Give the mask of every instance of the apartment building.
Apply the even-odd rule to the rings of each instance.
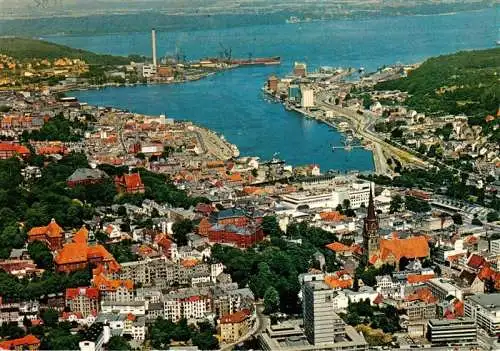
[[[500,293],[496,293],[494,294],[478,294],[469,296],[465,299],[464,310],[465,316],[469,317],[477,323],[478,327],[483,329],[488,332],[489,335],[494,336],[500,336]]]

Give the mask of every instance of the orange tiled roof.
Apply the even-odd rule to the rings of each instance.
[[[10,350],[18,347],[34,345],[38,345],[40,344],[40,340],[36,337],[33,335],[29,334],[21,338],[0,342],[0,349],[3,350]]]
[[[407,297],[406,300],[409,301],[417,301],[419,300],[428,303],[433,303],[437,302],[438,299],[433,295],[429,288],[425,287],[424,288],[418,289],[412,294]]]
[[[196,266],[199,262],[197,259],[182,259],[180,262],[182,266],[188,268],[188,267],[192,267]]]
[[[0,151],[4,151],[16,153],[21,155],[25,155],[30,154],[30,150],[26,147],[22,145],[10,143],[2,142],[0,144]]]
[[[396,237],[391,239],[380,239],[380,252],[382,260],[385,260],[388,256],[392,254],[399,261],[402,257],[411,258],[421,258],[429,256],[429,247],[426,238],[422,236],[412,237],[405,239],[401,239]]]
[[[39,227],[34,227],[28,232],[28,236],[46,235],[50,237],[61,237],[63,232],[63,229],[58,225],[54,219],[48,224],[50,225]]]
[[[130,290],[134,289],[134,284],[132,280],[128,280],[110,279],[106,277],[103,273],[94,275],[92,282],[93,286],[100,290],[113,291],[117,289],[122,286]]]
[[[84,227],[86,226],[82,226],[81,229],[76,232],[72,239],[74,243],[82,244],[86,244],[88,240],[88,230]]]
[[[409,284],[422,283],[427,281],[435,277],[434,273],[432,274],[425,274],[427,275],[419,274],[411,274],[407,276],[407,280]]]
[[[335,222],[343,220],[347,217],[338,211],[329,211],[327,212],[322,212],[319,214],[321,219],[325,221],[331,221]]]
[[[348,252],[354,251],[353,250],[353,248],[345,245],[339,242],[334,242],[327,245],[325,246],[329,249],[337,253]]]
[[[325,276],[324,281],[326,284],[332,288],[337,288],[344,289],[351,288],[353,285],[353,280],[352,278],[348,278],[344,279],[341,277],[339,278],[334,275],[332,276]]]
[[[143,184],[139,173],[137,172],[138,173],[126,174],[124,176],[124,181],[127,188],[134,188],[143,186]]]
[[[220,322],[221,324],[225,324],[240,323],[247,319],[250,315],[250,310],[248,309],[244,309],[239,311],[232,314],[225,315],[221,317]]]

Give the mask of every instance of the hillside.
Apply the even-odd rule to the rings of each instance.
[[[378,90],[396,90],[406,91],[412,95],[406,102],[409,107],[418,111],[436,115],[455,114],[464,114],[475,117],[483,117],[489,114],[495,115],[500,103],[500,48],[460,52],[428,59],[417,69],[409,73],[407,77],[391,81],[381,82],[374,87]]]
[[[63,57],[72,58],[79,58],[92,65],[119,65],[128,64],[131,60],[143,62],[144,58],[136,55],[127,57],[107,55],[102,55],[87,51],[57,44],[45,41],[25,38],[9,37],[0,38],[0,53],[13,57],[19,60],[31,59],[35,58],[52,60]]]

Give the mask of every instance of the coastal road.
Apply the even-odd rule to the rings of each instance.
[[[319,94],[319,98],[316,104],[319,107],[323,109],[332,111],[336,114],[342,116],[350,121],[354,130],[366,140],[372,142],[374,145],[374,153],[378,154],[374,157],[376,165],[376,172],[382,174],[387,174],[388,168],[385,160],[384,151],[395,156],[405,162],[424,168],[428,168],[430,164],[405,151],[386,142],[377,135],[369,130],[369,126],[373,123],[370,118],[360,115],[355,111],[337,106],[328,102],[327,96],[323,94]]]

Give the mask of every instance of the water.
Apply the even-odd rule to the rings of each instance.
[[[284,74],[290,71],[294,61],[305,61],[311,69],[322,65],[360,67],[372,70],[385,64],[419,62],[427,57],[472,48],[487,48],[495,45],[497,30],[496,13],[497,9],[442,15],[393,17],[368,20],[335,21],[294,24],[264,25],[203,31],[179,31],[157,33],[159,54],[170,54],[180,49],[188,58],[215,56],[224,48],[232,48],[233,57],[246,57],[251,53],[253,57],[281,55],[283,59],[280,67],[257,67],[234,70],[200,81],[177,85],[164,85],[117,88],[74,93],[77,97],[92,104],[121,107],[135,112],[157,115],[163,113],[176,119],[188,119],[221,133],[240,148],[242,155],[255,155],[268,160],[276,152],[291,165],[318,163],[322,169],[353,170],[373,170],[371,152],[361,149],[331,151],[329,145],[341,145],[342,135],[327,126],[284,110],[281,105],[265,102],[260,89],[270,73]],[[96,36],[57,36],[44,38],[55,42],[103,53],[127,55],[133,53],[150,55],[150,33],[133,33]]]

